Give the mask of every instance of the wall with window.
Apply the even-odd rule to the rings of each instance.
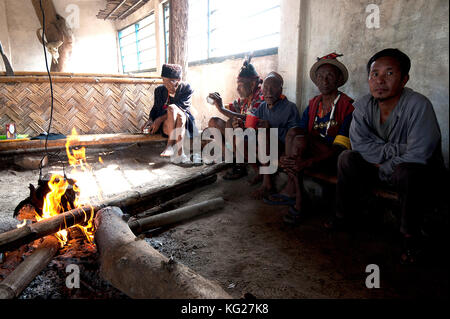
[[[168,25],[168,15],[165,20],[163,15],[168,13],[164,10],[169,2],[167,1],[151,0],[132,14],[121,20],[116,20],[114,24],[117,31],[117,42],[118,48],[119,70],[122,73],[130,73],[149,72],[159,76],[162,64],[166,62],[166,47],[168,43],[165,38],[164,20]]]

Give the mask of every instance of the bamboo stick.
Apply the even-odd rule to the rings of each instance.
[[[104,77],[66,77],[56,76],[52,78],[52,82],[55,83],[109,83],[132,84],[163,84],[162,80],[158,79],[136,78],[126,78]],[[37,83],[44,83],[49,82],[48,77],[30,76],[2,76],[0,79],[0,83],[20,83],[24,82]]]
[[[11,273],[0,283],[0,299],[12,299],[20,295],[20,294],[29,284],[46,266],[58,251],[60,245],[55,236],[47,236],[39,247],[29,256]]]
[[[176,298],[183,299],[218,298],[232,298],[218,284],[208,280],[182,264],[169,259],[160,253],[143,240],[138,240],[123,219],[123,212],[118,207],[108,207],[99,211],[95,219],[96,231],[95,239],[100,255],[100,275],[115,287],[132,298]]]
[[[219,197],[188,206],[179,208],[171,211],[144,218],[133,220],[128,222],[128,224],[133,233],[138,234],[147,231],[147,230],[171,224],[175,223],[192,218],[211,211],[215,209],[222,208],[225,202],[224,202],[223,198]]]

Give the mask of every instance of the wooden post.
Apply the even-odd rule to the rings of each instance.
[[[72,30],[67,27],[65,19],[61,16],[57,14],[52,0],[42,0],[42,6],[45,16],[45,40],[49,43],[54,43],[52,42],[63,41],[62,45],[58,48],[59,56],[58,63],[51,62],[51,72],[59,72],[67,70],[67,63],[70,59],[72,53],[73,39]],[[43,26],[43,18],[41,9],[40,0],[32,0],[35,11],[42,28]]]
[[[46,266],[55,255],[59,248],[59,243],[55,236],[47,236],[44,240],[40,247],[29,256],[11,273],[4,280],[0,282],[0,299],[12,299],[18,296],[28,285]]]
[[[96,231],[95,239],[100,255],[100,273],[102,277],[131,298],[156,298],[199,299],[232,298],[219,285],[203,277],[184,265],[167,258],[156,250],[143,240],[138,240],[123,219],[123,214],[118,207],[106,207],[98,212],[95,219]]]
[[[170,0],[169,36],[169,63],[178,64],[182,66],[183,72],[182,79],[185,81],[188,67],[188,17],[189,5],[187,0]]]

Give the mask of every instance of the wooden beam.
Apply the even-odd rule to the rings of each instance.
[[[125,15],[129,12],[142,2],[142,0],[138,0],[138,1],[124,12],[119,16],[117,18],[121,19],[122,17],[127,16]]]
[[[163,84],[162,80],[157,79],[133,78],[92,77],[62,77],[56,76],[52,78],[52,82],[55,83],[111,83],[134,84]],[[49,82],[48,77],[38,76],[6,76],[4,77],[0,77],[0,83],[44,83]]]
[[[111,15],[117,11],[127,0],[123,0],[104,18],[104,20],[108,19]]]
[[[127,74],[110,74],[106,73],[102,74],[96,73],[84,73],[62,72],[51,72],[51,77],[55,76],[80,77],[94,77],[127,78],[132,78],[155,79],[161,79],[161,77],[157,75],[153,75],[149,73]],[[14,75],[17,76],[43,76],[48,77],[48,72],[26,71],[16,71]],[[2,71],[4,72],[0,72],[0,76],[7,76],[6,72]]]
[[[77,140],[72,142],[73,146],[109,145],[114,144],[135,143],[158,142],[162,142],[168,140],[160,135],[136,134],[129,134],[124,133],[120,134],[104,134],[82,135],[78,135]],[[29,149],[37,150],[39,149],[44,150],[45,144],[45,140],[25,140],[22,139],[18,140],[0,140],[0,155],[10,153],[15,153],[20,150],[31,150]],[[53,140],[48,140],[47,143],[48,148],[64,148],[68,138]]]

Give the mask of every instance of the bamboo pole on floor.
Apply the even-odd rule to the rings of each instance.
[[[182,207],[168,212],[162,213],[144,218],[138,219],[133,220],[128,222],[128,224],[133,233],[138,234],[146,231],[151,229],[175,223],[189,219],[223,207],[225,202],[223,198],[219,197],[188,206]]]
[[[0,283],[0,299],[12,299],[19,296],[20,294],[29,284],[48,264],[57,252],[60,246],[59,242],[55,236],[47,236],[39,247],[29,256],[12,272]]]

